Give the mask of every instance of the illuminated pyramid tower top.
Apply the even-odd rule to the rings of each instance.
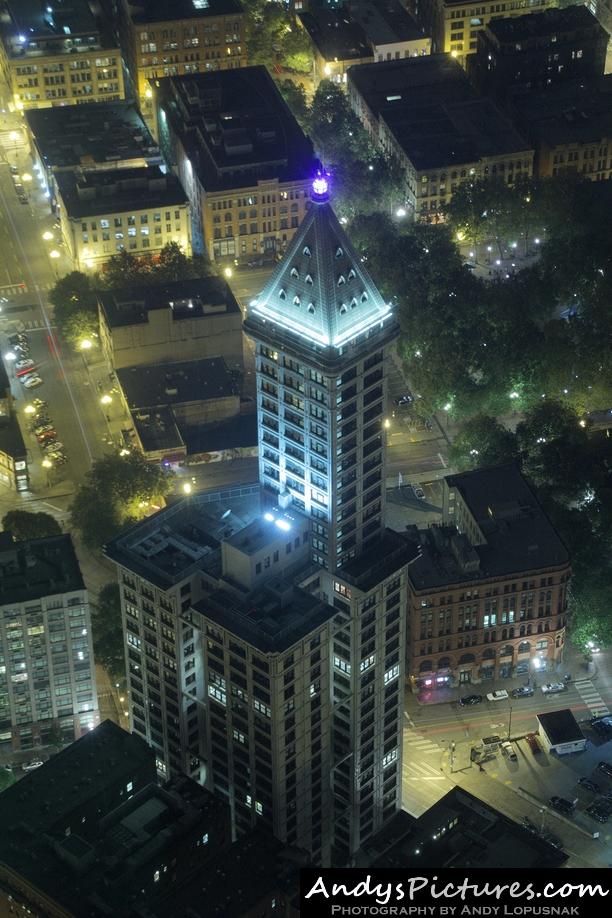
[[[389,305],[384,300],[348,239],[329,202],[328,178],[320,172],[312,183],[311,206],[279,265],[258,297],[250,303],[244,330],[257,338],[279,335],[293,339],[295,343],[319,353],[321,357],[335,361],[346,347],[376,332],[397,334],[396,323]]]

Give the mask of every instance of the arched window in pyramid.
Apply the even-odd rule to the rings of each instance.
[[[292,277],[299,278],[299,273],[296,267],[294,267],[296,266],[292,267],[290,274]]]
[[[313,302],[310,302],[307,308],[309,313],[314,314],[315,312],[315,306]]]
[[[356,277],[356,273],[354,269],[355,268],[351,268],[348,274],[348,279],[349,281],[354,278]]]
[[[367,291],[363,291],[361,295],[361,301],[362,303],[367,301],[368,299],[368,295]]]
[[[343,274],[340,274],[338,278],[337,285],[340,286],[346,283],[346,280]]]
[[[312,274],[307,274],[305,278],[305,282],[306,284],[311,285],[313,284],[313,279],[311,275]]]
[[[284,289],[282,287],[279,291],[279,299],[281,300],[285,300],[286,298],[286,293]]]
[[[311,257],[311,251],[309,247],[310,246],[305,246],[303,250],[303,254],[304,256]]]
[[[301,305],[301,301],[299,296],[297,295],[296,295],[293,300],[293,304],[297,306],[299,306]]]
[[[336,248],[335,257],[338,258],[339,258],[343,256],[343,250],[340,246]]]
[[[344,315],[348,310],[347,304],[343,302],[343,303],[340,304],[339,311],[340,315]]]
[[[357,307],[358,303],[356,298],[354,297],[353,297],[350,303],[351,310]]]

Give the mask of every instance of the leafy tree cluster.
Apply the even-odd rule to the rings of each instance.
[[[30,512],[16,509],[7,512],[2,519],[3,530],[11,532],[16,542],[58,535],[62,534],[62,530],[58,522],[49,514],[42,512]]]
[[[313,61],[311,45],[308,35],[298,22],[293,12],[283,4],[264,0],[246,0],[243,4],[246,17],[246,40],[249,51],[249,63],[273,67],[277,63],[285,69],[296,73],[309,74],[312,70]]]
[[[547,233],[538,261],[508,279],[478,278],[464,266],[456,242],[456,224],[434,226],[409,224],[402,226],[380,214],[361,216],[347,226],[382,292],[396,301],[403,334],[399,346],[409,380],[430,411],[447,406],[456,419],[484,413],[497,416],[525,410],[543,398],[561,398],[581,413],[612,405],[612,327],[609,318],[612,290],[612,190],[594,183],[560,182],[557,194],[532,187],[533,200],[546,201]],[[500,242],[509,236],[498,227],[495,231]],[[570,307],[577,314],[562,318]],[[493,195],[499,186],[492,181]]]
[[[122,528],[135,522],[141,517],[149,505],[158,501],[169,493],[172,485],[172,476],[155,466],[148,464],[142,455],[132,451],[128,456],[110,455],[94,462],[83,484],[77,492],[70,509],[72,526],[79,531],[85,545],[91,548],[98,548],[116,535]]]
[[[92,617],[93,646],[95,661],[105,667],[114,678],[125,678],[125,663],[119,586],[115,583],[108,583],[100,591],[97,606]]]
[[[171,242],[162,249],[158,259],[154,261],[136,258],[133,254],[124,251],[112,257],[102,275],[91,276],[75,271],[59,279],[49,294],[49,299],[54,307],[54,318],[60,334],[74,350],[79,350],[83,340],[88,339],[94,342],[98,336],[98,323],[96,290],[101,288],[119,289],[197,277],[208,276],[212,270],[209,260],[203,255],[186,256],[177,243]]]
[[[564,402],[546,399],[527,411],[513,434],[491,416],[480,415],[465,421],[452,444],[450,452],[451,463],[460,470],[517,461],[535,488],[539,498],[572,556],[573,577],[570,604],[572,614],[571,637],[575,644],[585,650],[588,641],[595,640],[604,646],[612,644],[612,620],[609,611],[612,606],[612,480],[604,460],[608,442],[606,437],[589,436],[577,412]]]

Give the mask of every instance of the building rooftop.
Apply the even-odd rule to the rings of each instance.
[[[62,594],[85,589],[78,561],[70,534],[19,542],[5,549],[0,555],[0,606],[28,601],[48,596]]]
[[[378,45],[416,40],[423,38],[423,32],[413,17],[403,5],[397,0],[353,0],[349,0],[348,7],[351,17],[361,25],[369,41],[374,45]]]
[[[516,121],[535,146],[545,145],[552,147],[576,143],[596,142],[609,138],[612,134],[612,73],[589,80],[575,80],[557,84],[546,89],[516,98],[513,103],[513,112]]]
[[[171,408],[162,406],[154,409],[137,408],[130,413],[139,438],[145,452],[180,450],[184,451],[185,444],[177,425],[173,412]]]
[[[420,57],[352,66],[348,72],[348,82],[359,94],[375,117],[388,108],[400,108],[407,103],[423,102],[424,93],[428,103],[438,101],[449,102],[462,101],[475,98],[475,93],[462,66],[448,54],[439,53]]]
[[[249,303],[248,316],[244,326],[246,332],[256,338],[270,334],[281,335],[311,352],[319,351],[323,360],[339,360],[347,345],[360,341],[373,349],[372,335],[377,333],[393,337],[397,332],[397,323],[390,305],[386,303],[370,276],[361,258],[357,255],[324,193],[322,200],[313,202],[294,237],[290,242],[285,255],[258,296]]]
[[[99,291],[97,295],[110,329],[125,326],[146,324],[148,320],[148,313],[154,310],[171,309],[173,321],[180,321],[184,319],[204,318],[225,313],[240,314],[240,308],[228,284],[223,278],[215,276],[201,278],[182,280],[164,284],[158,284],[118,291]]]
[[[162,160],[160,152],[134,103],[127,102],[103,102],[29,110],[23,113],[27,123],[35,139],[36,146],[47,167],[54,171],[75,167],[86,169],[113,168],[117,162],[132,162],[141,166],[161,164]]]
[[[561,710],[537,714],[537,719],[546,733],[551,745],[555,745],[568,742],[580,741],[584,739],[584,735],[574,715],[570,709]]]
[[[487,25],[487,29],[500,43],[513,42],[546,36],[554,34],[558,42],[565,31],[571,32],[581,29],[595,28],[603,30],[594,14],[584,5],[575,5],[562,8],[551,8],[544,11],[506,19],[502,18],[494,19]]]
[[[95,215],[140,211],[187,204],[187,198],[178,179],[172,174],[164,174],[158,166],[147,168],[130,168],[91,172],[58,172],[55,177],[68,217],[77,219]]]
[[[230,16],[243,13],[243,8],[238,0],[172,0],[171,5],[165,0],[130,0],[130,12],[132,21],[136,23],[147,23],[164,22],[187,19],[203,19],[216,16]]]
[[[38,56],[53,54],[72,54],[87,53],[103,46],[98,25],[87,0],[54,0],[53,6],[34,0],[9,0],[4,5],[5,12],[0,24],[0,31],[7,54],[13,60],[21,58],[30,62]]]
[[[115,370],[130,409],[148,408],[230,397],[238,394],[235,384],[222,357],[215,357],[172,363],[128,367]]]
[[[248,414],[242,414],[219,421],[196,426],[182,426],[182,435],[188,447],[188,454],[253,447],[257,447],[258,441],[257,418],[256,411]]]
[[[365,592],[372,588],[383,579],[388,577],[395,571],[416,559],[420,550],[418,544],[391,529],[386,529],[380,541],[373,546],[345,564],[339,572],[343,578],[352,583],[359,589]]]
[[[339,60],[343,61],[371,59],[373,52],[364,30],[360,24],[351,18],[350,14],[344,10],[331,10],[326,8],[312,7],[308,12],[299,13],[300,20],[311,40],[324,60],[329,61]]]
[[[262,514],[259,483],[247,483],[239,486],[219,491],[200,492],[167,507],[118,536],[105,546],[105,554],[114,561],[133,570],[161,588],[166,589],[198,570],[205,570],[214,558],[220,558],[220,541],[242,529]]]
[[[15,459],[26,459],[27,451],[17,418],[13,415],[2,414],[0,418],[0,451]]]
[[[529,145],[520,135],[507,116],[501,112],[490,99],[479,98],[451,103],[440,103],[428,104],[426,99],[422,98],[417,102],[405,104],[401,107],[385,109],[381,116],[395,139],[417,171],[474,163],[483,159],[529,151]]]
[[[159,106],[165,114],[173,132],[179,139],[203,187],[210,192],[221,190],[256,186],[258,182],[277,179],[282,182],[308,179],[314,171],[315,161],[312,145],[299,126],[265,67],[256,66],[178,77],[167,77],[156,81],[155,92]]]

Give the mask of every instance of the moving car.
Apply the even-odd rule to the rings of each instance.
[[[23,381],[25,388],[30,389],[39,387],[43,384],[43,380],[36,374],[33,374]]]
[[[34,361],[29,360],[26,361],[29,365],[16,370],[16,377],[20,378],[31,375],[36,374],[36,370]]]
[[[597,768],[605,774],[610,777],[612,777],[612,766],[609,762],[602,761],[598,763]]]
[[[570,800],[555,795],[548,800],[551,807],[565,815],[571,815],[575,808],[577,800],[570,801]]]
[[[565,691],[566,685],[563,683],[556,682],[558,683],[549,683],[542,685],[541,690],[543,694],[550,694],[559,693]]]
[[[23,771],[31,771],[36,769],[44,765],[44,762],[37,760],[33,760],[33,761],[26,763],[21,766]]]
[[[425,493],[421,487],[417,485],[416,484],[413,488],[416,497],[420,500],[424,500],[425,498]]]
[[[537,735],[534,733],[527,733],[525,737],[526,741],[534,755],[541,753],[542,749],[539,742]]]
[[[502,754],[507,757],[511,761],[518,761],[518,757],[514,748],[513,744],[508,740],[502,742],[501,749],[502,747]]]
[[[534,688],[530,686],[522,686],[511,691],[511,697],[513,698],[530,697],[534,695]]]
[[[476,694],[465,696],[459,699],[459,705],[464,706],[474,705],[482,702],[482,695]]]
[[[600,789],[598,784],[590,779],[585,777],[581,777],[578,782],[580,786],[594,793],[599,793]]]
[[[508,699],[509,696],[507,690],[499,690],[487,694],[487,701],[494,702]]]

